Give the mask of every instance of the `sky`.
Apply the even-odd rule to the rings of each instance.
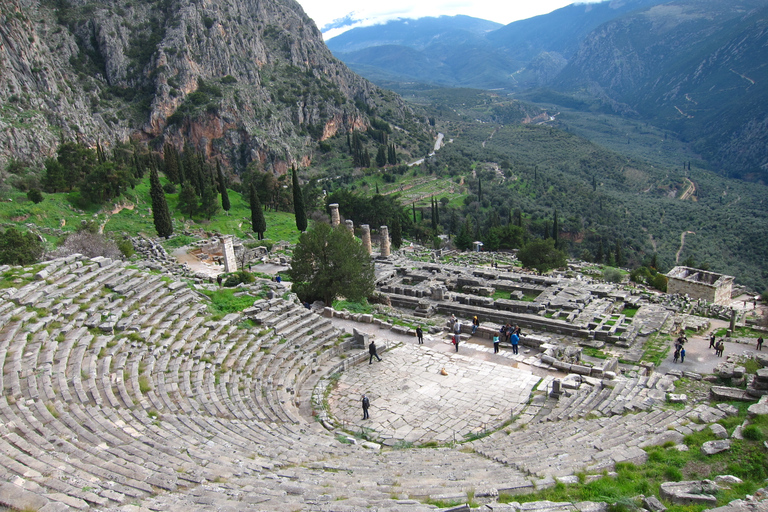
[[[581,0],[577,2],[573,0],[420,0],[416,2],[412,0],[361,1],[357,0],[298,0],[307,14],[312,18],[323,33],[326,40],[351,28],[382,23],[392,19],[447,15],[465,15],[497,22],[505,25],[514,21],[544,14],[573,3],[592,3],[599,0]]]

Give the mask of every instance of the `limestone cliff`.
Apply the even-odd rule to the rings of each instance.
[[[428,127],[394,94],[381,90],[352,72],[329,53],[316,26],[293,0],[100,0],[3,0],[0,11],[0,166],[13,157],[32,161],[53,153],[60,139],[80,139],[86,142],[141,139],[159,148],[166,139],[180,145],[187,141],[210,154],[221,154],[238,169],[257,159],[278,173],[291,163],[306,164],[311,161],[317,142],[343,131],[369,127],[369,115],[376,115],[403,129],[396,131],[403,144],[410,135],[423,139]]]

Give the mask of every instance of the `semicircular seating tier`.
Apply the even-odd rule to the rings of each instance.
[[[337,432],[329,432],[312,417],[312,389],[327,369],[348,360],[331,321],[285,299],[257,299],[245,312],[216,317],[208,312],[207,298],[184,282],[103,258],[88,259],[77,255],[27,267],[1,267],[4,286],[0,292],[0,505],[21,509],[52,510],[78,509],[129,510],[135,503],[153,510],[329,510],[325,504],[336,503],[348,510],[376,507],[410,511],[435,510],[418,499],[465,495],[485,489],[531,490],[537,479],[575,473],[587,467],[607,467],[600,460],[637,460],[636,450],[622,456],[606,439],[616,429],[651,442],[683,421],[685,411],[653,411],[593,420],[563,416],[546,418],[548,431],[560,439],[569,439],[592,448],[555,467],[532,462],[558,449],[549,438],[537,437],[530,425],[525,437],[496,435],[473,443],[474,453],[459,446],[433,449],[376,450],[364,443],[351,444]],[[588,435],[601,439],[603,444],[581,442]],[[354,354],[366,357],[362,347]]]

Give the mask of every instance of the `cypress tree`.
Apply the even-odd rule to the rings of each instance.
[[[482,189],[481,180],[478,176],[478,201],[482,202]]]
[[[553,215],[553,224],[552,233],[555,244],[555,248],[558,249],[559,238],[558,235],[559,228],[558,225],[558,218],[557,211],[555,208]]]
[[[395,249],[399,249],[402,244],[402,231],[401,224],[399,219],[400,218],[396,216],[392,221],[392,231],[391,229],[392,244]]]
[[[615,258],[616,266],[623,266],[625,262],[624,261],[623,253],[622,252],[621,241],[617,238],[615,245]]]
[[[376,183],[375,186],[375,194],[378,195],[379,195],[379,190],[378,183]]]
[[[173,227],[166,199],[158,177],[157,170],[153,167],[150,172],[150,193],[152,201],[152,208],[154,225],[159,236],[167,238],[173,233]]]
[[[209,221],[213,215],[215,215],[219,208],[219,206],[216,200],[216,189],[211,185],[209,184],[204,187],[201,199],[200,210]]]
[[[221,197],[222,207],[227,214],[231,208],[231,204],[228,195],[225,178],[221,169],[219,161],[217,161],[218,180],[219,190]]]
[[[292,180],[293,196],[295,219],[297,228],[301,233],[307,230],[307,219],[303,196],[298,179],[295,166],[292,169]]]
[[[431,200],[431,221],[432,229],[435,233],[437,230],[437,224],[436,213],[435,211],[436,209],[434,197],[432,197]]]
[[[171,182],[177,184],[181,183],[179,165],[178,155],[173,145],[166,143],[163,150],[163,155],[165,166],[165,175]]]
[[[199,197],[196,192],[195,189],[189,181],[184,181],[179,194],[178,209],[185,215],[190,218],[196,213],[198,209]]]
[[[436,223],[438,226],[439,228],[440,223],[439,210],[439,206],[438,201],[439,200],[435,199],[435,211]]]
[[[599,242],[598,249],[595,259],[596,264],[597,263],[602,263],[604,258],[604,250],[602,238]]]
[[[377,154],[375,158],[376,160],[376,165],[379,167],[385,167],[387,163],[387,159],[385,147],[384,145],[380,145],[378,149]]]
[[[264,233],[266,230],[266,222],[262,208],[255,187],[252,182],[250,189],[250,202],[252,226],[253,231],[257,234],[258,240],[262,240],[264,237]]]
[[[417,221],[416,217],[416,214],[415,201],[414,203],[412,203],[413,218],[413,222],[415,225]]]

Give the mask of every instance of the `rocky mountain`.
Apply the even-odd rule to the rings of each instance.
[[[600,98],[614,110],[626,115],[635,115],[676,132],[691,142],[714,166],[730,176],[768,181],[768,68],[768,0],[735,0],[726,4],[712,0],[679,0],[649,8],[604,24],[585,38],[579,50],[553,83],[559,90],[585,94]]]
[[[80,139],[92,144],[131,138],[148,142],[159,149],[167,139],[179,145],[189,142],[209,155],[220,155],[238,169],[255,160],[279,172],[291,164],[309,165],[319,142],[343,131],[368,128],[372,116],[380,117],[400,128],[395,135],[404,146],[413,135],[423,138],[429,127],[400,98],[356,75],[330,53],[314,23],[294,0],[226,0],[215,2],[188,0],[119,1],[115,0],[3,0],[0,7],[0,167],[11,159],[38,160],[52,154],[60,140]]]

